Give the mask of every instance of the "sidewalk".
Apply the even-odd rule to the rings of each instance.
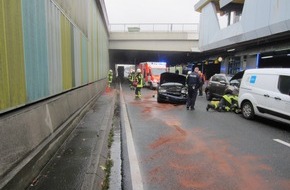
[[[81,189],[86,190],[101,189],[101,183],[105,177],[105,173],[102,168],[105,164],[108,151],[107,144],[108,135],[111,128],[116,98],[116,92],[115,88],[110,90],[106,90],[93,104],[84,117],[65,142],[36,179],[31,184],[28,190],[44,190],[42,189],[51,190],[70,190],[74,189],[78,190]]]

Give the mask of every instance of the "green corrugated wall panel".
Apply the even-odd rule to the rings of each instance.
[[[61,14],[57,7],[50,1],[46,1],[47,13],[47,31],[48,53],[48,62],[49,84],[49,91],[50,95],[54,95],[63,91],[62,84],[62,72],[61,41],[61,37],[60,20],[60,16]]]
[[[61,40],[62,46],[61,44],[62,54],[62,66],[63,86],[63,90],[67,90],[72,88],[73,87],[73,83],[72,78],[73,80],[72,73],[72,59],[71,44],[72,46],[71,39],[71,24],[62,14],[61,17]]]
[[[23,25],[25,61],[26,81],[27,98],[27,102],[32,102],[43,98],[49,96],[48,79],[47,49],[46,23],[45,6],[45,0],[22,0]]]
[[[94,48],[93,47],[93,25],[94,21],[93,12],[94,8],[93,10],[94,5],[92,5],[93,3],[93,1],[90,1],[91,5],[89,7],[90,9],[89,14],[90,20],[89,18],[90,23],[89,21],[88,39],[88,70],[88,81],[91,82],[93,81],[92,73],[93,67],[92,69],[93,58],[93,54],[96,52],[93,52]]]
[[[99,75],[99,61],[98,59],[100,55],[99,52],[99,36],[98,38],[99,34],[99,20],[100,16],[99,18],[98,13],[97,11],[93,11],[95,12],[94,18],[95,22],[94,33],[94,50],[96,53],[94,55],[94,80],[98,80],[100,78]]]
[[[97,56],[98,64],[97,66],[98,68],[98,72],[97,74],[98,78],[102,78],[106,77],[108,68],[109,61],[107,57],[108,57],[108,37],[106,31],[104,27],[104,24],[101,18],[101,16],[99,12],[97,12],[97,16],[98,15],[96,19],[98,20],[97,23],[98,28],[97,29],[97,41],[98,49],[97,47],[98,57]]]
[[[72,87],[76,87],[75,82],[76,79],[75,76],[76,78],[75,74],[76,70],[75,72],[75,59],[74,54],[77,52],[74,52],[75,43],[74,42],[74,28],[72,24],[70,24],[70,37],[71,37],[70,41],[71,47],[70,45],[71,49],[71,60],[72,76]]]
[[[74,40],[74,61],[75,79],[75,84],[76,86],[80,86],[81,84],[81,72],[82,74],[81,67],[81,34],[78,29],[74,28],[73,32]]]
[[[10,103],[9,81],[8,78],[8,71],[7,52],[6,45],[5,19],[4,4],[3,0],[0,0],[0,9],[1,7],[0,14],[0,110],[2,110],[8,107],[9,107]]]
[[[102,31],[102,22],[101,17],[98,12],[98,56],[99,54],[98,59],[98,77],[101,78],[102,72],[101,66],[103,63],[102,64],[103,53],[102,55],[103,51],[103,48],[102,43],[104,39],[103,39],[104,37]]]
[[[88,7],[88,2],[93,0],[54,0],[64,11],[70,18],[78,27],[82,32],[83,33],[87,36],[87,32],[88,28],[87,25],[88,19],[88,15],[85,13],[88,13],[89,5]],[[94,8],[96,9],[97,7],[95,6]]]
[[[20,105],[25,104],[26,97],[25,82],[24,61],[23,44],[21,12],[21,3],[19,3],[19,0],[0,0],[1,4],[0,5],[0,15],[1,23],[0,27],[1,29],[0,40],[1,44],[0,51],[1,59],[0,57],[1,79],[1,91],[0,95],[1,101],[1,110],[19,106]]]
[[[84,84],[88,83],[88,42],[87,37],[86,39],[83,35],[82,38],[82,50],[81,54],[82,68],[82,84]]]
[[[98,33],[99,35],[98,28],[98,18],[97,11],[94,11],[94,22],[95,20],[94,27],[94,31],[93,29],[94,37],[94,63],[93,61],[94,65],[94,80],[100,79],[99,78],[99,70],[98,66],[99,64],[98,59],[99,55],[98,38]]]
[[[88,52],[89,54],[89,79],[92,80],[97,80],[106,77],[107,72],[109,63],[109,59],[107,58],[108,54],[108,46],[106,41],[108,41],[108,37],[107,32],[106,32],[104,23],[100,14],[97,9],[92,8],[96,6],[95,1],[90,1],[91,5],[90,6],[90,13],[89,15],[90,19],[88,23],[88,25],[89,31],[88,29],[89,48]]]
[[[103,55],[102,54],[102,44],[103,38],[101,30],[102,28],[101,23],[102,25],[101,20],[99,15],[97,18],[98,21],[97,26],[98,27],[97,30],[97,40],[98,38],[97,43],[98,47],[97,52],[98,50],[98,55],[97,59],[98,65],[97,64],[98,70],[97,75],[100,79],[102,74],[101,65],[102,61],[101,60]]]

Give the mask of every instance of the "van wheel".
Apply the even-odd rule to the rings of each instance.
[[[253,119],[255,114],[254,111],[252,104],[248,101],[246,103],[245,101],[242,105],[242,114],[244,118],[249,119]]]
[[[206,96],[206,98],[209,102],[212,98],[212,96],[209,91],[207,91],[205,92]]]

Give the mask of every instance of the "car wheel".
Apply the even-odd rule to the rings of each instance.
[[[157,94],[157,102],[159,103],[163,103],[164,101],[163,102]]]
[[[208,91],[204,92],[206,93],[206,98],[209,102],[212,98],[212,96],[210,92]]]
[[[249,119],[253,119],[255,114],[254,111],[253,106],[248,100],[246,103],[245,101],[242,105],[242,114],[244,118]]]

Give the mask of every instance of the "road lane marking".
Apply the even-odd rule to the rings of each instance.
[[[282,144],[287,146],[290,147],[290,143],[288,143],[279,139],[272,139],[275,141]]]
[[[131,174],[132,188],[132,189],[137,190],[143,190],[143,184],[140,169],[134,144],[132,134],[131,128],[127,112],[124,98],[123,96],[121,84],[120,85],[120,102],[122,114],[124,122],[125,131],[127,138],[127,143],[129,162]]]

